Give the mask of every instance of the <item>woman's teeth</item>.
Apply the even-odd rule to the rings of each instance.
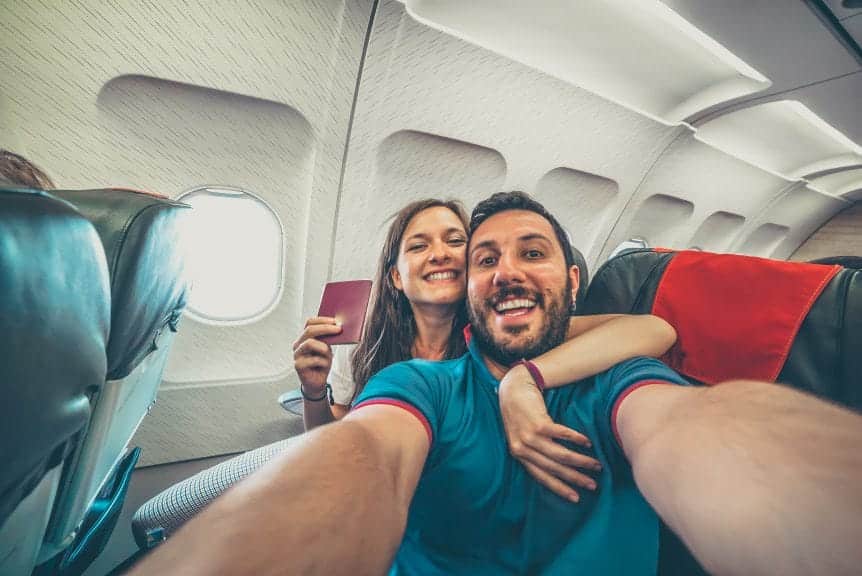
[[[426,278],[431,281],[440,280],[455,279],[456,273],[452,271],[448,272],[440,272],[431,274]]]

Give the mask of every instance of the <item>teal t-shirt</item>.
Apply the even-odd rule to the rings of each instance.
[[[410,508],[406,532],[390,573],[394,575],[590,574],[655,574],[658,555],[658,518],[636,488],[629,465],[615,439],[611,425],[611,412],[615,399],[628,388],[642,381],[655,380],[686,384],[682,378],[656,359],[639,358],[620,363],[602,374],[544,393],[551,419],[585,434],[594,443],[591,453],[604,467],[597,477],[598,491],[579,490],[580,503],[567,502],[533,480],[523,466],[509,454],[497,396],[498,381],[491,375],[473,344],[463,358],[447,361],[412,360],[387,367],[372,378],[357,399],[356,406],[368,401],[388,400],[411,405],[425,417],[433,435],[430,451]]]

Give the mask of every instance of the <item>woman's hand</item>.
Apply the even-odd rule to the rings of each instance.
[[[295,368],[300,380],[301,386],[305,394],[311,396],[319,396],[325,390],[326,380],[332,365],[332,351],[330,345],[316,338],[322,336],[338,334],[343,330],[333,317],[313,317],[307,320],[304,330],[300,336],[293,344]]]
[[[536,480],[560,496],[574,502],[579,501],[579,495],[574,487],[596,490],[596,481],[591,477],[577,469],[595,472],[601,470],[601,464],[595,459],[565,447],[555,440],[565,440],[586,448],[591,447],[591,443],[583,434],[554,422],[550,418],[541,392],[524,366],[516,366],[505,375],[499,386],[499,400],[510,453],[520,461]]]

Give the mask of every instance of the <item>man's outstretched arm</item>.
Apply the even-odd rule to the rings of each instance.
[[[862,558],[862,416],[781,385],[738,380],[710,388],[650,385],[634,390],[619,403],[616,423],[623,448],[631,463],[638,486],[662,518],[679,535],[707,570],[716,574],[858,574]]]
[[[339,422],[310,431],[269,464],[227,492],[143,562],[132,574],[234,575],[305,574],[385,574],[400,542],[406,522],[408,508],[429,450],[429,438],[421,422],[409,412],[393,406],[377,405],[361,408]]]

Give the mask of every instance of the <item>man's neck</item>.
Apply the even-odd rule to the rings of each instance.
[[[495,361],[485,354],[481,352],[481,356],[487,368],[493,377],[498,380],[501,380],[508,371],[509,367],[499,363]]]
[[[432,306],[412,305],[417,331],[412,347],[413,357],[432,360],[441,359],[445,356],[452,330],[452,324],[454,320],[456,310],[455,306]]]

